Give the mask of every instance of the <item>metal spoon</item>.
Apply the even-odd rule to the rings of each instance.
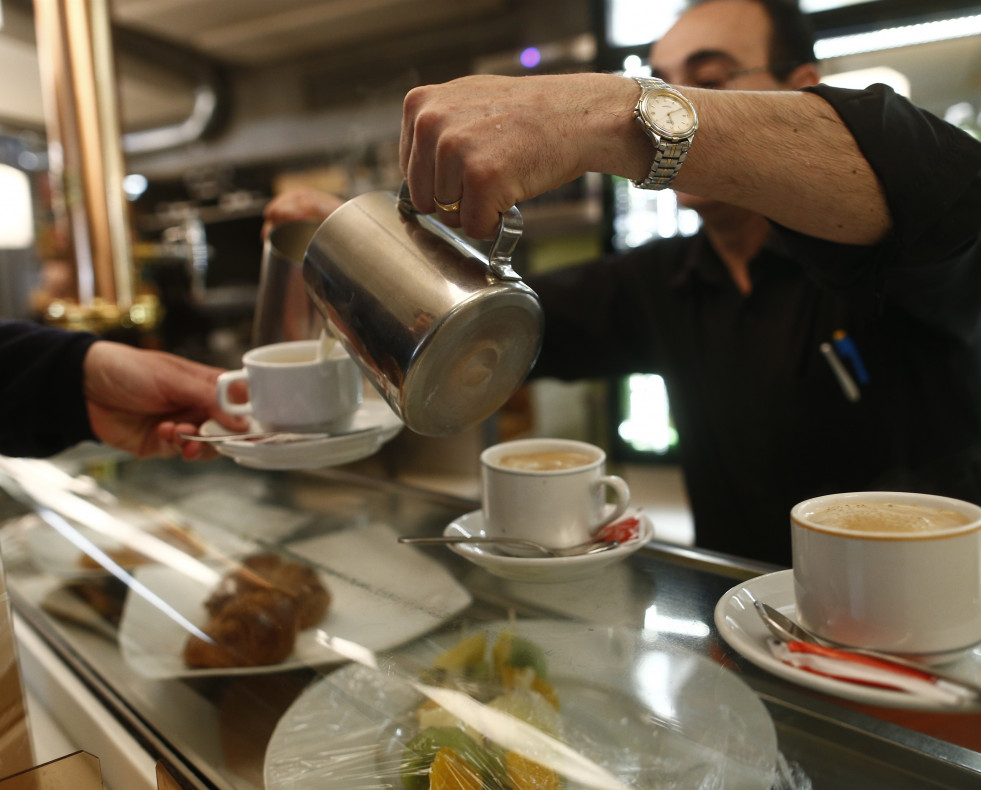
[[[981,699],[981,687],[970,682],[950,675],[919,662],[892,654],[861,648],[842,646],[813,634],[768,604],[755,600],[754,605],[763,622],[774,636],[782,641],[800,641],[872,658],[896,665],[916,670],[959,687],[973,695],[977,699]]]
[[[567,547],[555,548],[550,548],[531,540],[513,538],[470,536],[461,535],[457,536],[405,536],[397,538],[399,543],[414,544],[446,545],[451,544],[490,544],[509,545],[535,551],[545,557],[560,557],[579,556],[600,553],[615,548],[620,545],[618,541],[601,541],[591,540],[584,543]],[[516,553],[516,557],[525,556]]]
[[[376,430],[376,426],[339,432],[304,433],[281,431],[265,431],[246,433],[235,433],[208,435],[177,433],[180,437],[187,440],[208,443],[223,443],[231,441],[245,441],[260,444],[281,444],[310,441],[342,437]]]

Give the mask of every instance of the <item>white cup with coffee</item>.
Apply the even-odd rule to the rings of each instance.
[[[597,446],[579,441],[543,438],[510,441],[492,446],[483,451],[480,458],[483,490],[482,509],[485,531],[488,536],[531,539],[551,548],[562,548],[587,541],[597,528],[618,518],[629,504],[630,492],[626,482],[619,477],[605,474],[606,453]],[[613,505],[607,505],[607,492],[612,493]]]
[[[981,507],[961,500],[918,493],[870,491],[828,495],[801,502],[791,510],[794,591],[800,624],[822,637],[845,645],[943,660],[981,641]]]
[[[339,343],[321,339],[278,343],[255,348],[243,354],[243,369],[221,373],[217,383],[217,399],[221,410],[234,415],[251,415],[263,429],[301,432],[346,430],[363,401],[362,376],[359,368]],[[233,402],[229,397],[229,388],[237,381],[247,381],[249,398],[245,403]]]

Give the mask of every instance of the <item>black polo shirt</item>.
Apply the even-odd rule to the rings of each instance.
[[[705,236],[663,240],[603,261],[528,279],[542,299],[546,317],[545,343],[533,375],[583,379],[654,371],[664,376],[679,437],[680,455],[700,546],[789,565],[789,509],[797,501],[823,493],[864,489],[929,491],[981,501],[981,144],[879,86],[863,91],[841,91],[822,86],[816,90],[842,115],[884,185],[895,225],[894,235],[878,247],[853,247],[825,242],[775,227],[768,243],[751,263],[752,293],[741,294]],[[856,346],[869,376],[857,401],[848,400],[819,347],[844,330]]]

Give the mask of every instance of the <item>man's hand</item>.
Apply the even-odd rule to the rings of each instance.
[[[409,91],[404,102],[399,161],[416,209],[427,214],[436,211],[435,199],[447,205],[461,200],[459,213],[439,212],[444,223],[461,227],[474,238],[488,238],[496,232],[501,214],[517,203],[543,193],[592,170],[638,177],[647,172],[652,154],[649,142],[633,118],[632,110],[641,90],[635,82],[609,74],[579,74],[571,76],[504,77],[498,76],[473,76]]]

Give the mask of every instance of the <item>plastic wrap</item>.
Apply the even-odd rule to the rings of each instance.
[[[33,506],[44,541],[27,541],[35,564],[76,584],[92,561],[126,593],[118,626],[118,647],[128,667],[146,678],[165,680],[213,675],[254,674],[313,666],[320,673],[280,718],[265,751],[264,778],[266,790],[611,790],[638,789],[763,790],[795,787],[779,760],[773,723],[758,697],[729,670],[652,632],[559,619],[481,621],[489,607],[474,606],[469,591],[432,555],[398,543],[393,528],[370,520],[298,539],[279,534],[274,548],[252,538],[247,508],[222,529],[210,531],[207,521],[182,522],[179,502],[165,511],[140,511],[99,491],[80,491],[78,480],[39,476],[31,465],[4,461],[3,471],[17,479],[11,487]],[[278,621],[283,589],[254,559],[267,555],[313,573],[327,594],[326,608],[303,620],[293,613]],[[235,599],[272,588],[274,603],[227,627],[238,635],[228,641],[214,626],[215,612],[226,612],[224,597]],[[231,656],[200,667],[188,658],[189,643],[220,643]],[[262,651],[238,650],[238,636],[247,642],[263,628]],[[182,541],[160,533],[161,522],[184,533]],[[289,611],[307,594],[288,589]],[[285,638],[283,648],[267,644]]]
[[[604,628],[562,620],[519,620],[471,627],[467,634],[454,629],[422,640],[377,660],[350,664],[313,684],[280,720],[267,749],[265,779],[268,790],[302,790],[309,788],[424,790],[431,788],[551,789],[700,788],[769,790],[776,778],[777,754],[773,723],[757,696],[730,672],[700,656],[659,646],[653,635],[622,628]]]

